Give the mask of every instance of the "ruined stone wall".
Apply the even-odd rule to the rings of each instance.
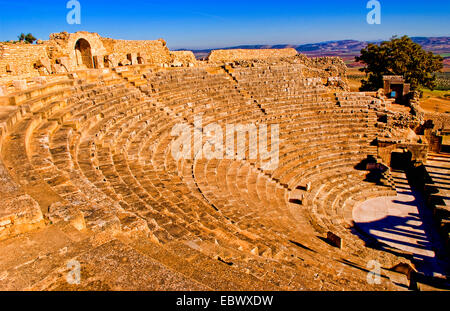
[[[190,64],[194,65],[198,62],[197,61],[193,52],[191,51],[173,51],[169,52],[171,53],[173,60],[173,64],[176,65],[180,64],[184,66],[189,66]]]
[[[34,68],[34,64],[42,58],[48,58],[47,51],[47,45],[45,44],[32,45],[32,44],[19,43],[13,44],[8,43],[4,44],[0,44],[0,77],[11,75],[16,76],[26,75],[27,76],[39,76],[39,71]]]
[[[9,75],[15,77],[24,75],[37,76],[41,74],[60,73],[75,71],[80,69],[93,68],[114,67],[120,65],[126,65],[138,63],[157,64],[165,64],[170,65],[176,57],[183,63],[192,62],[196,59],[192,53],[186,52],[176,54],[171,54],[164,40],[144,41],[117,40],[106,38],[102,38],[98,33],[83,32],[70,33],[64,32],[51,34],[49,40],[35,45],[20,43],[0,44],[0,78]],[[83,53],[79,44],[76,50],[77,43],[82,44]],[[35,65],[39,66],[37,70]]]
[[[304,66],[303,72],[306,77],[317,77],[328,80],[328,86],[334,86],[342,88],[344,90],[349,91],[347,76],[347,66],[341,58],[337,57],[329,57],[309,58],[302,54],[299,54],[297,57]]]
[[[91,51],[92,57],[98,57],[100,60],[106,54],[106,50],[102,42],[100,35],[96,33],[84,32],[79,32],[70,34],[66,32],[51,34],[48,42],[49,48],[49,55],[53,63],[58,58],[68,58],[68,71],[77,70],[77,64],[75,50],[76,43],[81,39],[85,40],[89,43]],[[99,62],[100,67],[103,67],[103,62]]]
[[[394,150],[397,149],[398,144],[389,142],[378,142],[378,156],[382,161],[384,165],[390,166],[391,164],[391,155]]]
[[[427,157],[428,153],[428,144],[412,143],[390,142],[384,142],[380,141],[378,144],[378,157],[382,159],[383,163],[389,166],[391,165],[391,156],[393,151],[399,148],[404,149],[404,148],[411,152],[412,157],[412,161],[422,162],[426,162]]]
[[[235,67],[264,67],[276,65],[284,65],[288,67],[293,66],[301,66],[302,77],[306,78],[312,85],[322,84],[325,86],[341,90],[348,91],[350,90],[347,78],[347,67],[342,59],[338,57],[331,57],[309,58],[302,54],[296,54],[293,56],[289,56],[264,58],[241,60],[236,60],[228,63]],[[217,66],[217,64],[211,63],[209,64]],[[276,52],[274,55],[278,55]]]
[[[298,54],[296,50],[292,48],[285,49],[243,49],[221,50],[213,50],[208,57],[208,62],[215,63],[229,63],[235,61],[247,60],[258,59],[268,59],[275,58],[290,57],[294,56]]]
[[[339,77],[345,80],[347,73],[347,67],[342,59],[338,57],[326,57],[310,58],[302,54],[299,54],[298,58],[302,64],[304,64],[307,69],[305,73],[308,76],[308,69],[313,76],[319,74],[322,78],[335,77]]]
[[[434,129],[437,129],[450,128],[450,114],[446,113],[445,113],[424,112],[423,113],[423,117],[425,121],[429,120],[433,120]]]
[[[107,38],[102,38],[101,40],[106,51],[104,55],[113,55],[116,62],[124,64],[128,63],[127,54],[134,54],[143,58],[147,64],[168,64],[172,63],[172,57],[170,52],[166,45],[165,41],[161,39],[153,41],[118,40]]]

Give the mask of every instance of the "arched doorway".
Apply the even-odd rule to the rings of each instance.
[[[88,68],[93,68],[93,60],[91,51],[91,47],[88,41],[84,39],[80,39],[76,42],[75,49],[77,67]]]

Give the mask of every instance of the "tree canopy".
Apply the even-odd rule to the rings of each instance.
[[[19,41],[22,42],[27,42],[25,43],[33,44],[37,39],[30,33],[29,32],[26,36],[23,32],[22,34],[18,36]]]
[[[365,48],[361,50],[361,55],[355,59],[366,66],[360,70],[366,73],[367,79],[362,81],[361,91],[375,91],[383,87],[383,75],[400,75],[404,77],[406,82],[411,84],[411,89],[416,89],[419,87],[426,87],[432,89],[436,86],[436,72],[443,68],[443,58],[439,55],[435,55],[431,52],[426,51],[418,44],[414,42],[406,35],[400,38],[394,37],[389,41],[382,42],[381,44],[370,44]]]

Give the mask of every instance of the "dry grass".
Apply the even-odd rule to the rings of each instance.
[[[440,91],[436,90],[432,91],[427,89],[423,89],[423,97],[420,101],[420,105],[425,111],[445,113],[447,112],[450,113],[450,91]]]
[[[359,68],[349,68],[347,72],[347,74],[350,90],[353,92],[358,92],[360,87],[361,87],[361,81],[365,76],[365,74],[364,73],[359,71]]]

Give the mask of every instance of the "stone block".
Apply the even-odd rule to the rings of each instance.
[[[57,63],[64,67],[65,68],[67,72],[71,71],[70,60],[68,57],[61,57],[57,59]]]
[[[0,240],[22,233],[42,227],[44,224],[44,219],[39,204],[32,198],[28,195],[21,195],[9,200],[2,201],[3,207],[0,214],[0,226],[4,229],[0,233]]]
[[[340,249],[342,249],[343,245],[342,239],[338,236],[335,234],[331,232],[328,232],[327,235],[327,241],[332,245]]]
[[[5,96],[8,94],[6,87],[4,85],[0,85],[0,97]]]
[[[307,183],[305,188],[306,192],[310,192],[311,190],[311,182],[309,182]]]
[[[41,67],[48,73],[46,74],[51,74],[53,73],[51,63],[49,59],[47,58],[40,58],[36,63],[36,67]]]
[[[296,50],[292,48],[288,48],[286,49],[244,49],[222,50],[216,50],[212,51],[208,57],[208,62],[220,63],[224,63],[236,61],[256,59],[272,59],[286,57],[292,57],[298,54]]]
[[[65,67],[63,65],[59,64],[52,64],[52,72],[55,73],[59,74],[66,73],[67,73],[67,71]]]
[[[6,67],[6,72],[9,74],[17,74],[17,69],[15,65],[11,63],[12,64],[7,64]]]
[[[42,76],[38,77],[35,77],[33,80],[38,84],[42,85],[47,83],[47,78]]]
[[[146,64],[147,62],[147,54],[145,53],[139,52],[141,53],[137,53],[137,60],[138,64]]]
[[[105,68],[104,67],[104,58],[103,56],[95,55],[97,56],[93,56],[94,68],[99,69]]]
[[[22,91],[27,89],[27,81],[25,80],[16,80],[12,82],[14,83],[13,84],[16,90],[18,91]]]
[[[137,53],[130,53],[128,54],[127,55],[127,60],[131,63],[129,64],[134,65],[138,64],[137,57]]]
[[[52,223],[67,222],[80,231],[86,229],[86,225],[83,213],[77,209],[70,206],[65,205],[59,202],[53,204],[49,207],[49,211],[46,216]]]

